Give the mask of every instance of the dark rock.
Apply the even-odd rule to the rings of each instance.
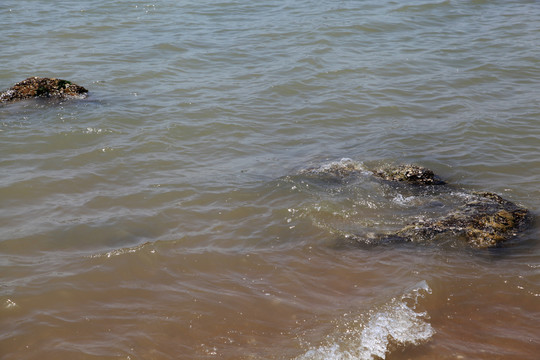
[[[349,244],[368,245],[411,242],[420,243],[446,241],[451,239],[463,241],[474,248],[485,248],[499,246],[517,237],[519,233],[531,226],[533,217],[528,210],[493,193],[487,192],[470,192],[460,189],[456,192],[456,187],[448,185],[429,169],[414,165],[391,166],[387,165],[381,168],[370,170],[375,177],[393,183],[408,186],[415,192],[423,186],[438,185],[429,188],[429,192],[422,192],[422,196],[436,197],[443,194],[450,197],[455,191],[455,196],[449,205],[453,204],[453,210],[439,217],[428,218],[416,221],[393,233],[383,233],[353,234],[336,229],[335,233],[339,234],[338,243],[345,245]],[[318,168],[307,169],[301,173],[341,179],[360,172],[366,173],[362,166],[348,159],[324,165]],[[399,185],[398,189],[406,190]]]
[[[420,185],[441,185],[446,183],[443,181],[430,170],[419,166],[407,164],[408,165],[402,165],[395,167],[388,166],[372,171],[375,176],[388,181],[392,181],[405,182]]]
[[[516,238],[520,232],[528,228],[532,222],[532,216],[528,210],[513,203],[493,193],[471,193],[472,199],[447,215],[435,219],[419,220],[404,227],[395,233],[385,234],[358,235],[354,234],[344,234],[339,240],[339,244],[346,245],[368,245],[403,243],[434,243],[451,239],[463,241],[474,248],[487,248],[500,246],[509,241]]]
[[[435,219],[415,222],[405,227],[396,233],[382,237],[383,241],[395,241],[399,240],[417,242],[433,241],[441,234],[453,235],[463,239],[471,246],[477,248],[484,248],[497,246],[517,236],[518,232],[527,228],[531,223],[532,217],[529,211],[495,194],[487,192],[475,192],[471,194],[472,199],[448,215]]]
[[[88,90],[81,86],[74,84],[69,81],[55,78],[50,78],[30,77],[16,84],[12,87],[4,92],[0,93],[0,103],[9,103],[25,99],[42,97],[49,98],[57,98],[61,99],[70,98],[82,98],[87,96]]]

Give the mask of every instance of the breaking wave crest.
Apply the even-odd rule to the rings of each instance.
[[[311,348],[305,353],[294,360],[336,360],[385,359],[387,354],[395,348],[408,345],[419,345],[429,340],[435,332],[427,320],[429,319],[427,312],[420,312],[416,310],[418,299],[432,293],[426,281],[422,281],[404,294],[387,302],[381,306],[372,309],[367,313],[360,316],[360,320],[356,320],[345,324],[345,329],[335,336],[331,336],[331,340],[326,344]]]

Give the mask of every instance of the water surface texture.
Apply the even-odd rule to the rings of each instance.
[[[540,348],[540,180],[540,4],[536,1],[431,0],[381,1],[234,0],[166,1],[99,0],[89,1],[3,0],[0,4],[0,89],[34,75],[68,79],[89,89],[89,99],[57,102],[38,99],[0,106],[0,359],[15,359],[300,359],[536,359]],[[364,236],[393,231],[421,217],[445,212],[450,202],[471,191],[492,191],[532,211],[536,223],[502,249],[473,250],[458,242],[353,246],[340,243],[340,234],[349,231]],[[383,164],[415,163],[433,169],[453,188],[428,200],[423,193],[372,179],[368,172]],[[352,162],[361,172],[352,179],[340,182],[301,171]]]

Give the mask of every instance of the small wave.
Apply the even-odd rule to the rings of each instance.
[[[9,299],[6,299],[4,302],[4,308],[7,309],[14,308],[18,307],[18,303],[17,305],[13,300]]]
[[[340,176],[344,176],[351,173],[356,172],[365,171],[364,167],[360,162],[356,162],[349,158],[343,158],[338,161],[329,162],[318,167],[310,168],[301,171],[301,173],[306,174],[328,174]]]
[[[404,206],[409,205],[414,201],[416,197],[414,196],[403,196],[402,194],[398,194],[391,200],[396,204]]]
[[[416,307],[419,299],[427,294],[431,294],[431,290],[425,281],[421,281],[400,297],[394,298],[382,306],[372,309],[367,314],[361,315],[360,319],[345,325],[346,330],[337,335],[330,343],[309,349],[306,353],[299,356],[294,360],[352,360],[380,358],[385,359],[387,354],[396,346],[419,345],[429,340],[435,332],[427,320],[430,316],[425,312],[417,312]]]
[[[118,256],[131,253],[135,253],[141,250],[151,243],[147,242],[133,247],[129,247],[117,249],[102,253],[93,254],[88,257],[92,258],[109,258],[111,257]],[[151,249],[149,253],[155,253],[155,249]]]

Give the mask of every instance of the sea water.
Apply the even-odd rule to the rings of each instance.
[[[377,1],[238,0],[224,1],[131,0],[87,1],[3,0],[0,4],[0,90],[31,76],[58,77],[88,88],[88,99],[68,101],[29,100],[0,107],[0,359],[536,359],[540,345],[540,255],[538,222],[500,249],[474,250],[458,242],[343,245],[341,233],[355,233],[368,240],[422,218],[444,214],[471,191],[490,191],[529,209],[535,218],[540,212],[540,22],[538,1],[427,0]],[[431,195],[373,180],[371,171],[386,164],[414,163],[432,169],[451,186]],[[337,164],[353,164],[358,176],[338,182],[318,173]]]

